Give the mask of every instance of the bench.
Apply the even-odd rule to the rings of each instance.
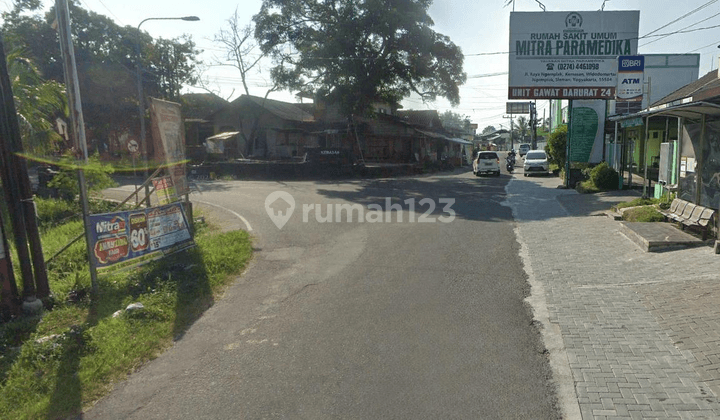
[[[703,240],[707,240],[707,232],[715,226],[715,210],[710,208],[695,204],[679,198],[675,198],[668,209],[659,211],[668,219],[680,223],[682,230],[686,227],[692,227],[701,230]]]

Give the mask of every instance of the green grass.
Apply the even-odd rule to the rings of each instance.
[[[660,222],[664,221],[664,216],[657,210],[655,206],[651,205],[647,205],[629,209],[624,211],[622,216],[623,220],[631,222]]]
[[[592,181],[588,180],[577,183],[575,190],[576,189],[579,193],[587,194],[591,194],[601,192],[602,190],[596,187]]]
[[[617,204],[616,208],[620,209],[621,208],[633,207],[653,205],[658,204],[660,200],[653,198],[644,198],[640,197],[630,201]]]
[[[252,255],[251,240],[245,231],[220,233],[211,226],[196,225],[196,247],[136,269],[99,277],[100,294],[92,299],[84,241],[79,241],[47,266],[55,306],[38,317],[15,319],[0,325],[0,419],[63,418],[81,413],[82,409],[109,392],[114,382],[122,380],[131,372],[166,349],[212,304],[228,283],[245,268]],[[79,221],[52,226],[51,222],[43,226],[43,248],[47,258],[83,230]],[[146,308],[136,313],[122,312],[121,316],[113,317],[115,312],[134,302],[141,302]],[[56,216],[67,211],[62,204],[46,204],[55,208]]]

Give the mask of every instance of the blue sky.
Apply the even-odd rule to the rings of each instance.
[[[434,30],[448,36],[463,50],[468,81],[461,89],[461,105],[452,109],[444,99],[431,104],[424,104],[413,97],[403,102],[404,109],[436,109],[442,112],[448,109],[462,115],[466,115],[482,129],[490,124],[500,129],[500,124],[509,125],[504,113],[507,97],[509,17],[511,11],[542,11],[540,4],[548,11],[595,11],[604,6],[604,10],[640,10],[639,32],[641,37],[658,29],[655,35],[692,30],[696,31],[661,37],[640,38],[638,54],[683,53],[701,53],[700,76],[718,67],[720,28],[696,30],[720,25],[720,0],[548,0],[540,2],[536,0],[516,0],[514,4],[505,6],[506,0],[435,0],[428,13],[435,22]],[[211,41],[221,28],[227,28],[227,22],[237,7],[241,22],[248,23],[261,6],[261,0],[214,0],[209,2],[157,0],[79,0],[83,7],[111,18],[121,25],[137,26],[143,19],[150,17],[175,17],[193,15],[200,17],[200,22],[168,21],[147,21],[141,28],[156,37],[173,38],[185,33],[191,35],[199,47],[205,51],[202,57],[208,64],[222,58],[222,47]],[[238,72],[227,68],[210,68],[206,74],[211,88],[225,99],[234,99],[243,92]],[[251,75],[251,94],[264,96],[268,83],[267,73]],[[293,94],[286,92],[272,93],[270,98],[294,102]],[[538,101],[539,115],[547,108],[547,101]],[[0,7],[7,9],[9,0],[2,0]],[[662,27],[678,19],[675,23]]]

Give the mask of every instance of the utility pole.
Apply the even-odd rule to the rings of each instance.
[[[647,157],[648,153],[647,152],[649,137],[649,129],[650,115],[648,111],[646,116],[645,127],[645,134],[643,152],[642,156],[644,161],[643,166],[644,166],[643,183],[643,193],[642,197],[647,198],[648,177],[647,164],[648,166]],[[651,78],[652,77],[648,76],[647,87],[647,106],[646,110],[649,111],[651,103]],[[702,128],[704,129],[705,125],[703,120]]]
[[[570,174],[571,165],[570,163],[571,155],[572,129],[572,124],[573,120],[572,116],[573,108],[573,100],[570,98],[568,108],[568,117],[566,143],[566,150],[565,173],[565,188],[571,188],[570,183],[571,179]]]
[[[537,118],[536,101],[533,102],[530,102],[530,122],[532,130],[532,150],[537,150]]]
[[[88,164],[88,155],[79,85],[73,45],[70,35],[70,20],[67,0],[56,0],[56,13],[60,38],[60,44],[66,83],[68,99],[70,107],[70,116],[73,128],[72,133],[76,145],[82,150],[84,163]],[[88,261],[92,262],[92,238],[89,223],[89,207],[84,172],[82,168],[77,171],[80,189],[80,199],[82,203],[83,219],[88,257]],[[97,295],[99,291],[97,279],[97,273],[94,265],[89,263],[92,291],[93,295]]]
[[[514,149],[513,129],[513,114],[510,114],[509,120],[510,118],[510,140],[511,150]],[[509,117],[505,117],[503,118],[507,118]]]

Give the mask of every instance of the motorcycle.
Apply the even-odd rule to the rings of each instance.
[[[514,169],[514,157],[510,156],[506,157],[506,169],[508,173],[512,173]]]

